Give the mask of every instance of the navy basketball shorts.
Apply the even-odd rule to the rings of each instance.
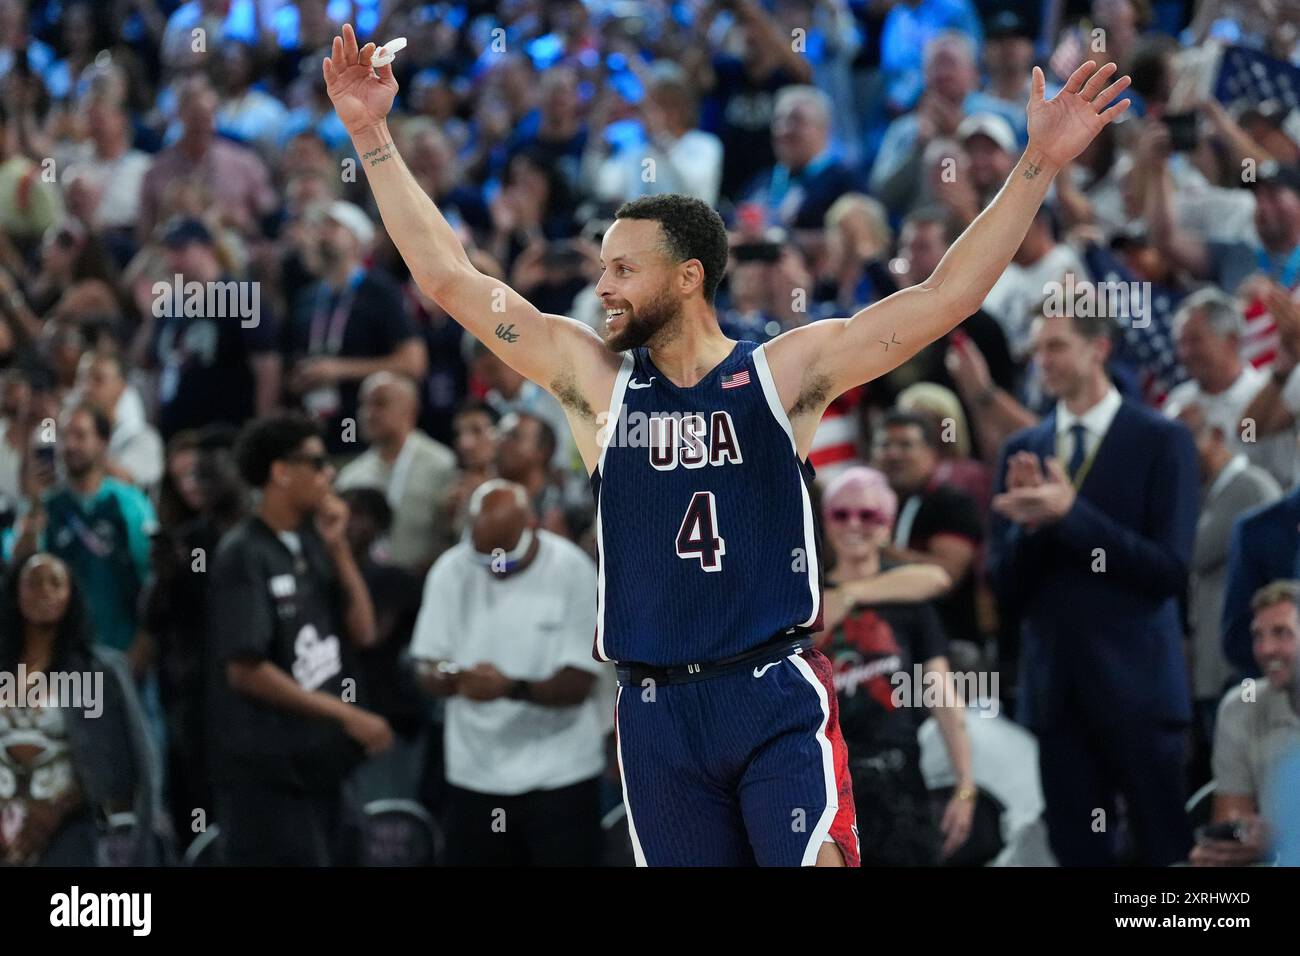
[[[859,866],[859,847],[846,748],[839,727],[831,665],[822,653],[812,649],[693,682],[643,686],[619,685],[616,709],[617,748],[630,834],[637,866],[811,866],[825,842],[835,842],[849,866]]]

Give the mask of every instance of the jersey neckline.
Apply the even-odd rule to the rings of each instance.
[[[679,386],[670,379],[656,366],[651,357],[648,347],[643,346],[639,347],[644,361],[649,369],[668,386],[677,392],[686,393],[692,393],[709,384],[736,356],[741,346],[745,340],[734,340],[733,348],[724,358],[692,386]]]

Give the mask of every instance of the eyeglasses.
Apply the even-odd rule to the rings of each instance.
[[[310,455],[303,453],[296,453],[286,456],[283,460],[289,463],[309,465],[314,471],[319,472],[324,470],[329,464],[328,456],[324,454],[316,455]]]
[[[862,508],[858,509],[837,508],[831,510],[829,515],[832,521],[840,524],[847,523],[855,516],[861,524],[868,525],[889,526],[892,522],[892,517],[881,510],[877,509]]]

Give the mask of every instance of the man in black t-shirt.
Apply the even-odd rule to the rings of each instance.
[[[359,207],[340,200],[330,203],[316,219],[317,245],[322,271],[321,280],[303,290],[296,299],[283,337],[288,389],[322,428],[328,450],[333,454],[364,450],[358,428],[344,441],[344,421],[357,422],[360,383],[377,371],[389,371],[423,383],[429,361],[424,341],[410,321],[399,286],[384,273],[362,267],[374,238],[374,225]]]
[[[891,546],[884,552],[888,559],[901,562],[927,562],[941,565],[953,582],[950,592],[935,603],[948,637],[982,644],[975,603],[974,562],[984,534],[976,503],[962,491],[936,482],[935,473],[939,460],[938,439],[933,422],[924,416],[895,410],[886,415],[875,436],[873,454],[875,466],[883,472],[900,503]]]
[[[154,308],[156,318],[150,345],[150,358],[158,373],[159,432],[168,441],[177,431],[218,423],[237,425],[273,409],[279,400],[280,361],[275,349],[274,322],[254,283],[223,275],[210,230],[198,219],[181,219],[170,226],[164,236],[170,281],[161,284]]]
[[[347,506],[329,490],[333,474],[316,426],[298,416],[281,416],[252,423],[241,436],[236,455],[243,479],[262,493],[258,510],[223,537],[213,564],[210,594],[209,737],[213,751],[216,815],[225,835],[226,862],[237,865],[331,865],[345,859],[342,781],[363,757],[389,748],[393,734],[386,720],[357,706],[348,642],[361,649],[376,643],[374,606],[346,541]]]

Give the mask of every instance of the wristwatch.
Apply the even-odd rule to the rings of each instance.
[[[529,701],[531,698],[532,687],[530,682],[525,680],[516,680],[513,684],[508,694],[509,699],[524,701]]]
[[[974,799],[977,792],[975,787],[970,785],[964,785],[957,787],[954,795],[957,799],[965,801]]]

